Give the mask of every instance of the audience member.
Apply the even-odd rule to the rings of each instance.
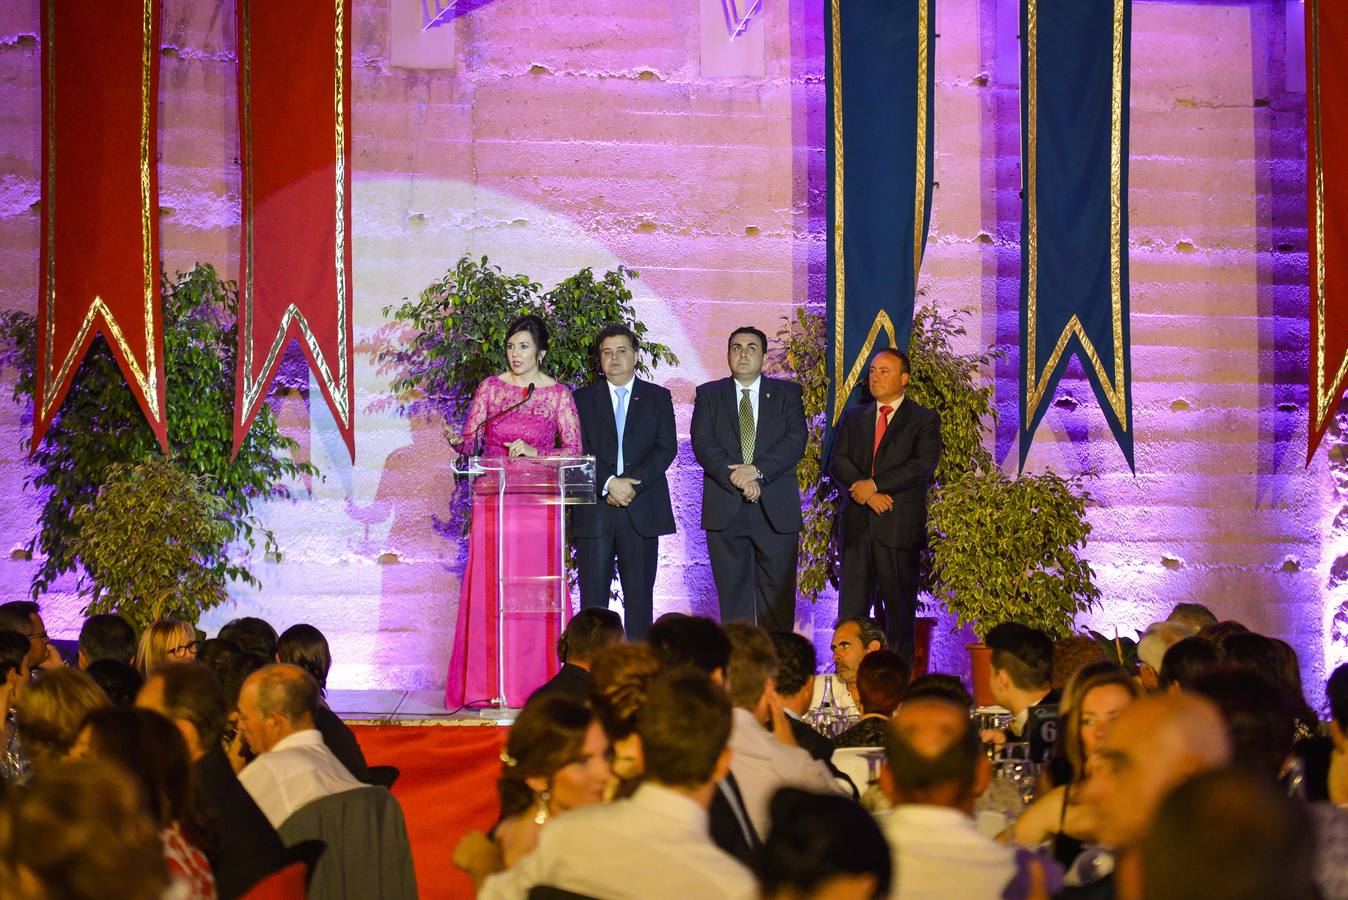
[[[276,661],[296,665],[308,672],[319,685],[320,695],[316,718],[316,725],[327,746],[356,779],[364,783],[370,783],[370,773],[366,760],[353,731],[331,710],[326,701],[326,684],[331,665],[331,653],[326,639],[317,628],[306,624],[297,624],[286,630],[277,641]]]
[[[200,642],[198,652],[197,660],[208,666],[221,678],[234,659],[241,655],[243,651],[232,641],[218,638],[211,638]]]
[[[209,664],[216,672],[224,692],[228,713],[225,734],[225,753],[233,769],[237,774],[255,757],[247,745],[238,726],[238,704],[243,684],[251,675],[268,665],[269,661],[253,653],[247,653],[237,649],[233,642],[216,639],[207,642]]]
[[[85,717],[92,711],[109,705],[108,698],[87,673],[75,668],[63,667],[46,672],[39,680],[26,683],[19,690],[16,708],[17,723],[22,734],[24,750],[28,755],[36,775],[40,776],[46,768],[66,755],[73,746]]]
[[[605,806],[590,806],[561,817],[541,833],[537,848],[512,868],[486,880],[478,896],[483,900],[525,897],[534,886],[545,886],[583,896],[639,900],[689,900],[693,898],[757,898],[757,884],[748,870],[709,841],[707,810],[718,782],[728,770],[731,756],[726,743],[731,730],[731,710],[723,692],[702,672],[684,669],[666,672],[652,681],[637,724],[646,763],[646,779],[633,797]]]
[[[238,728],[255,758],[239,774],[239,780],[273,826],[278,830],[291,814],[317,799],[363,786],[326,746],[315,722],[319,701],[318,684],[308,672],[291,664],[271,664],[248,676],[239,695]]]
[[[911,682],[905,694],[905,701],[922,697],[935,697],[945,699],[972,711],[973,699],[958,676],[940,673],[927,673],[918,676]]]
[[[879,784],[894,806],[883,826],[892,853],[894,881],[890,896],[899,900],[926,898],[1023,896],[1012,885],[1030,877],[1018,863],[1018,852],[983,835],[976,829],[972,816],[975,799],[986,789],[991,777],[991,766],[982,749],[977,731],[963,707],[944,699],[928,696],[906,701],[894,715]]]
[[[1161,689],[1173,692],[1186,690],[1194,678],[1203,672],[1221,663],[1222,658],[1220,648],[1214,643],[1198,635],[1182,639],[1165,651],[1159,673],[1159,685]]]
[[[169,882],[161,844],[136,781],[114,764],[92,761],[54,763],[29,787],[15,790],[0,807],[0,871],[0,894],[21,898],[47,898],[63,900],[164,900]]]
[[[196,630],[192,624],[183,620],[161,619],[151,624],[141,635],[134,663],[135,668],[146,678],[155,665],[167,660],[177,662],[195,659],[198,646]]]
[[[886,636],[884,628],[873,618],[853,618],[841,619],[836,623],[830,645],[834,662],[835,676],[833,680],[833,703],[841,710],[860,713],[855,684],[857,667],[866,654],[886,647]],[[816,678],[810,709],[817,709],[823,700],[825,679]]]
[[[989,680],[990,690],[995,702],[1011,713],[1013,719],[1004,737],[1014,740],[1028,740],[1032,738],[1030,723],[1032,713],[1042,714],[1056,709],[1061,693],[1052,688],[1053,641],[1043,632],[1017,623],[1004,623],[991,628],[983,642],[992,650]]]
[[[256,617],[243,617],[230,621],[218,631],[217,638],[232,641],[242,652],[254,654],[269,662],[275,659],[276,655],[278,637],[274,628],[268,622]]]
[[[1117,884],[1123,882],[1119,895],[1137,896],[1137,882],[1140,877],[1137,852],[1150,827],[1162,799],[1172,789],[1194,775],[1225,765],[1231,757],[1231,744],[1219,711],[1209,700],[1186,694],[1167,694],[1141,698],[1127,707],[1116,719],[1097,755],[1098,763],[1082,790],[1083,799],[1094,815],[1099,842],[1115,850],[1114,870],[1094,883],[1068,888],[1060,896],[1064,898],[1115,897]]]
[[[560,695],[528,702],[511,729],[501,756],[503,767],[497,783],[501,813],[490,837],[474,831],[464,837],[455,853],[455,864],[467,871],[476,885],[489,875],[510,868],[535,849],[544,830],[569,811],[602,802],[611,773],[607,758],[609,743],[597,717],[587,707]]]
[[[778,791],[770,803],[771,825],[757,869],[764,900],[804,900],[810,898],[870,900],[890,895],[892,865],[885,837],[871,815],[849,799],[785,788]]]
[[[558,658],[562,668],[552,678],[537,689],[529,699],[553,695],[562,696],[582,704],[588,702],[592,686],[591,669],[596,655],[605,648],[623,641],[625,634],[621,618],[616,611],[597,607],[580,610],[570,621],[558,641]]]
[[[1051,685],[1054,690],[1063,691],[1077,671],[1094,663],[1109,661],[1110,656],[1101,643],[1089,635],[1076,634],[1054,641],[1051,663]]]
[[[911,666],[900,655],[890,650],[882,649],[870,652],[859,663],[855,680],[862,716],[857,724],[837,735],[835,742],[838,747],[879,747],[885,745],[890,717],[903,698],[905,688],[911,676]]]
[[[725,633],[719,623],[707,618],[674,613],[661,616],[652,626],[647,642],[664,669],[671,669],[685,665],[690,665],[709,674],[715,683],[724,684],[731,648]]]
[[[835,745],[832,740],[802,721],[813,699],[817,665],[817,655],[813,642],[795,632],[775,631],[770,634],[778,664],[778,673],[774,682],[774,690],[786,716],[796,742],[814,758],[827,761],[831,759]]]
[[[1334,670],[1327,682],[1326,697],[1330,715],[1329,731],[1334,747],[1332,762],[1330,767],[1328,792],[1330,802],[1341,807],[1348,807],[1348,664],[1343,664]]]
[[[1232,634],[1248,632],[1250,630],[1243,624],[1233,620],[1225,620],[1220,622],[1206,625],[1199,629],[1196,636],[1211,641],[1221,647],[1224,643],[1226,638]]]
[[[1219,620],[1213,612],[1206,606],[1200,603],[1192,602],[1181,602],[1174,606],[1166,621],[1188,626],[1195,633],[1208,626],[1217,624]]]
[[[728,746],[733,752],[731,769],[744,800],[745,809],[757,835],[765,834],[769,819],[769,806],[772,795],[781,787],[793,786],[825,793],[842,791],[826,766],[795,744],[788,721],[772,688],[778,665],[770,639],[763,630],[745,623],[732,623],[725,628],[731,645],[729,680],[734,722]]]
[[[1143,688],[1150,692],[1160,689],[1160,673],[1164,657],[1169,648],[1185,638],[1194,636],[1195,630],[1186,624],[1170,621],[1151,624],[1138,642],[1139,679]]]
[[[1321,900],[1314,879],[1315,841],[1305,809],[1276,790],[1268,780],[1244,769],[1226,768],[1197,775],[1174,790],[1160,805],[1155,821],[1141,845],[1142,896],[1147,900],[1188,900],[1199,897],[1235,900]]]
[[[30,773],[30,767],[27,755],[23,749],[13,710],[20,687],[27,682],[29,675],[27,664],[30,645],[27,635],[12,631],[0,631],[0,785],[25,783]]]
[[[191,793],[191,771],[186,744],[174,724],[159,713],[144,708],[105,708],[90,712],[70,756],[75,759],[88,758],[114,763],[135,777],[140,784],[147,809],[159,832],[166,867],[177,891],[174,896],[199,900],[214,900],[217,895],[215,880],[208,861],[201,849],[210,843],[207,827]]]
[[[133,665],[137,649],[136,635],[133,626],[119,614],[106,613],[90,616],[84,622],[79,633],[77,661],[79,668],[86,669],[92,664],[101,660],[110,659],[128,665]]]
[[[84,668],[85,670],[104,692],[114,707],[129,707],[134,705],[135,699],[144,682],[140,672],[129,664],[112,659],[101,659]]]
[[[1014,823],[1010,836],[1021,846],[1034,848],[1050,840],[1055,860],[1067,867],[1078,857],[1088,842],[1094,841],[1096,833],[1092,810],[1081,802],[1081,793],[1093,759],[1103,744],[1115,719],[1138,695],[1137,683],[1127,671],[1111,662],[1099,662],[1079,670],[1064,695],[1062,706],[1061,731],[1053,763],[1061,762],[1061,766],[1050,765],[1052,788],[1039,796]]]
[[[264,876],[285,866],[288,858],[279,836],[235,775],[224,752],[221,739],[226,722],[226,706],[223,691],[214,672],[199,662],[161,663],[146,682],[137,699],[137,705],[161,713],[174,722],[183,737],[192,766],[192,785],[198,807],[212,820],[212,834],[206,850],[221,898],[239,897]]]
[[[30,601],[11,601],[0,605],[0,631],[6,630],[17,632],[26,636],[30,643],[30,651],[27,660],[29,671],[56,669],[64,665],[59,653],[50,641],[37,603]]]
[[[636,731],[638,714],[645,702],[648,683],[661,668],[654,654],[646,644],[616,644],[605,649],[596,655],[591,673],[593,677],[591,703],[611,744],[613,781],[607,800],[630,796],[639,784],[644,770],[639,736]]]

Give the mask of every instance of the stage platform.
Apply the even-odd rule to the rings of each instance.
[[[326,698],[329,708],[345,721],[351,723],[397,725],[449,725],[464,726],[487,725],[510,725],[519,710],[488,710],[488,716],[477,710],[451,712],[445,708],[443,690],[400,691],[396,690],[332,690],[327,691]]]

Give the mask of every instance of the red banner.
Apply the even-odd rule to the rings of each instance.
[[[1308,114],[1309,260],[1311,293],[1310,368],[1311,412],[1309,426],[1308,465],[1334,415],[1348,379],[1348,261],[1348,86],[1336,70],[1325,64],[1348,58],[1348,16],[1327,0],[1308,0],[1306,7],[1307,96]]]
[[[350,191],[351,28],[349,0],[303,3],[238,0],[240,138],[242,165],[242,219],[239,355],[233,443],[237,451],[266,395],[290,338],[298,339],[354,460],[354,411]]]
[[[37,447],[57,414],[81,362],[96,334],[103,334],[162,447],[167,451],[158,227],[157,120],[160,0],[43,0],[42,7],[42,145],[40,289],[33,448]]]

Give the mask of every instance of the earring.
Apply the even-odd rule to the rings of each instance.
[[[538,794],[539,804],[534,819],[535,824],[540,825],[544,824],[548,817],[548,805],[550,798],[550,792],[546,789]]]

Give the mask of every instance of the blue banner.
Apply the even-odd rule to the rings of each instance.
[[[835,425],[859,382],[864,384],[867,360],[875,349],[893,345],[906,350],[913,318],[917,279],[929,226],[932,188],[935,20],[934,0],[830,0],[826,12],[828,224],[828,366],[831,389],[827,402],[829,426]]]
[[[1021,0],[1021,126],[1023,147],[1020,467],[1024,466],[1032,440],[1070,357],[1076,353],[1130,467],[1134,469],[1131,405],[1127,233],[1129,87],[1131,0]]]

